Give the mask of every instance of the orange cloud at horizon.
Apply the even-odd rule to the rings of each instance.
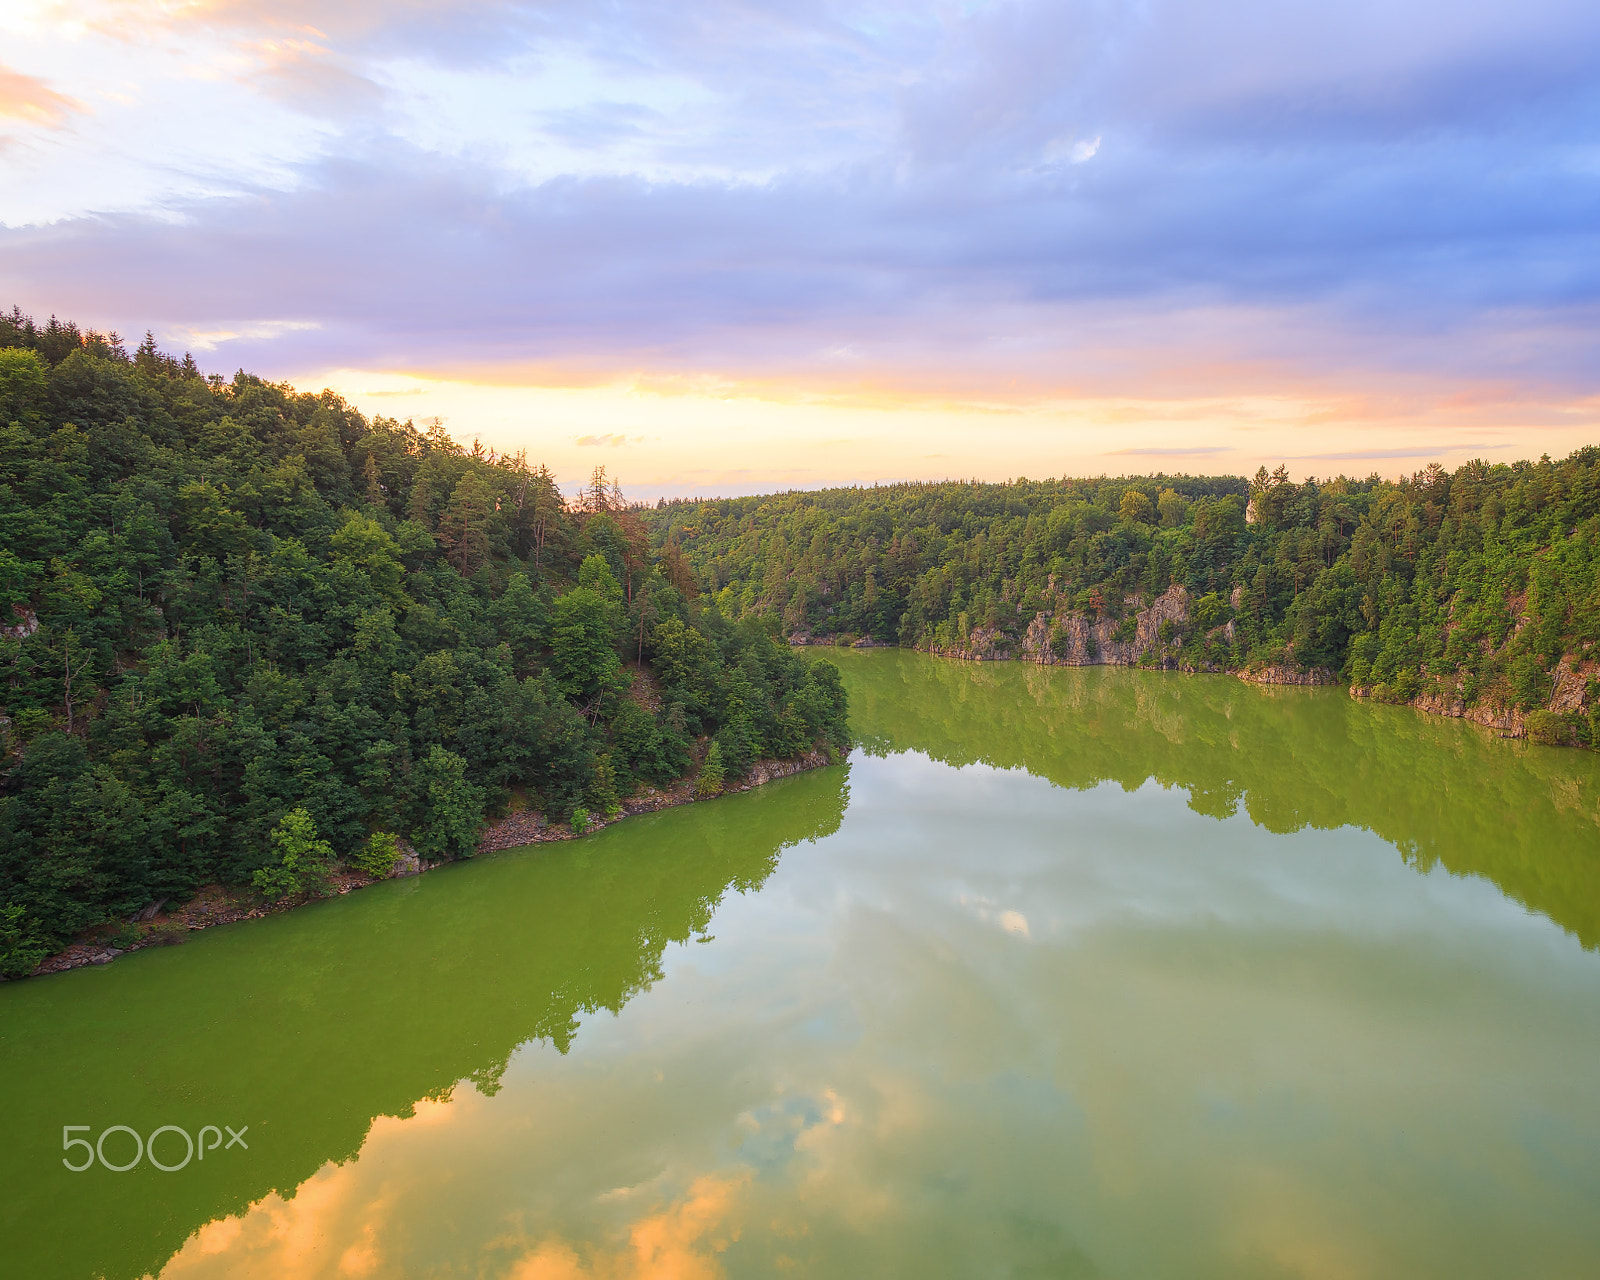
[[[1236,474],[1285,461],[1296,475],[1406,475],[1434,460],[1452,467],[1479,455],[1495,462],[1562,454],[1600,440],[1600,397],[1546,398],[1491,385],[1443,389],[1416,384],[1340,394],[1312,387],[1269,394],[1168,397],[1064,395],[967,398],[906,391],[887,383],[808,385],[790,381],[642,374],[608,382],[525,383],[342,369],[290,380],[304,389],[329,387],[368,413],[417,421],[439,419],[454,438],[507,452],[524,450],[571,488],[601,464],[636,498],[826,487],[843,484],[966,478],[994,481],[1030,476],[1168,473]]]

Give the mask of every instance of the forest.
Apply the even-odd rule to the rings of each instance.
[[[1094,622],[1112,640],[1133,642],[1138,612],[1178,585],[1185,606],[1135,658],[1139,663],[1198,672],[1290,667],[1346,682],[1385,702],[1442,701],[1516,711],[1535,741],[1600,746],[1600,447],[1589,447],[1561,461],[1469,462],[1450,473],[1436,464],[1402,479],[1291,479],[1284,466],[1249,477],[1164,476],[895,485],[707,501],[664,502],[643,514],[665,561],[684,563],[727,618],[774,615],[793,638],[894,644],[961,656],[1020,656],[1030,635],[1045,634],[1041,660],[1073,619]]]
[[[486,818],[527,806],[577,826],[618,809],[635,790],[695,774],[705,795],[758,760],[846,747],[846,701],[835,667],[794,652],[757,610],[729,619],[674,548],[653,550],[644,516],[599,469],[582,492],[564,497],[546,468],[381,416],[369,420],[331,393],[307,394],[242,373],[228,380],[164,353],[149,335],[130,353],[119,338],[53,319],[41,326],[15,309],[0,321],[0,976],[25,973],[75,933],[212,884],[253,884],[270,896],[306,886],[333,859],[383,867],[402,838],[430,861],[471,856]]]

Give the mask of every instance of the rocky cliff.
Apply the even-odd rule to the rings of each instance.
[[[1426,712],[1466,720],[1512,738],[1529,738],[1548,745],[1565,745],[1572,741],[1567,716],[1587,716],[1593,708],[1592,683],[1600,673],[1600,664],[1568,656],[1557,665],[1551,695],[1544,707],[1531,711],[1479,703],[1468,704],[1458,685],[1438,682],[1408,700],[1390,697],[1383,686],[1350,685],[1350,696],[1409,705]]]
[[[1197,667],[1182,665],[1177,654],[1184,634],[1190,627],[1190,596],[1184,587],[1175,584],[1141,610],[1131,596],[1123,604],[1132,611],[1119,620],[1106,617],[1092,618],[1080,613],[1039,613],[1029,623],[1018,644],[1000,632],[982,628],[974,629],[963,646],[929,646],[935,654],[977,661],[1019,659],[1051,666],[1122,665],[1194,671],[1223,671],[1225,667],[1206,665]],[[1239,678],[1266,684],[1319,685],[1335,683],[1334,673],[1324,668],[1301,668],[1288,663],[1235,670]],[[1231,621],[1213,629],[1212,634],[1228,644],[1233,641],[1234,625]]]

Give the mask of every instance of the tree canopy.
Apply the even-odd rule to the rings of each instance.
[[[131,356],[117,336],[0,314],[0,673],[0,971],[88,926],[217,881],[247,885],[258,870],[283,864],[272,834],[303,825],[342,858],[353,858],[374,832],[403,832],[429,858],[471,854],[481,821],[523,801],[562,817],[581,807],[606,813],[637,787],[679,778],[715,738],[730,774],[757,758],[845,742],[845,698],[831,666],[804,662],[757,620],[734,622],[674,584],[639,515],[601,471],[569,502],[545,468],[394,419],[365,417],[332,393],[306,394],[241,372],[229,381],[162,353],[148,335]]]
[[[982,483],[909,484],[663,504],[644,514],[672,572],[692,577],[727,616],[776,615],[789,631],[963,652],[980,632],[1011,653],[1041,618],[1054,627],[1073,617],[1133,624],[1131,615],[1176,584],[1188,592],[1187,616],[1140,660],[1212,670],[1281,663],[1330,668],[1381,698],[1402,701],[1433,695],[1547,716],[1552,739],[1600,744],[1594,708],[1600,700],[1600,449],[1590,446],[1561,461],[1465,464],[1451,474],[1436,464],[1400,480],[1336,478],[1293,482],[1284,467],[1246,477],[1155,476]],[[1546,713],[1559,682],[1580,692]]]

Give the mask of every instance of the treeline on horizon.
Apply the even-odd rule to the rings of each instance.
[[[1329,669],[1383,701],[1405,702],[1431,694],[1526,713],[1530,736],[1543,741],[1600,746],[1596,644],[1600,641],[1600,447],[1587,447],[1560,461],[1469,462],[1450,473],[1436,464],[1403,479],[1290,479],[1285,468],[1246,477],[1141,476],[1033,481],[916,483],[715,500],[662,502],[644,517],[663,553],[686,561],[725,616],[776,615],[786,631],[946,651],[1018,652],[1029,626],[1046,614],[1052,636],[1070,616],[1116,622],[1116,638],[1134,639],[1134,613],[1176,584],[1189,593],[1188,621],[1168,628],[1140,661],[1201,671],[1279,665]],[[1581,706],[1549,707],[1559,676],[1581,680]]]
[[[847,745],[845,697],[834,667],[797,656],[756,613],[734,622],[699,597],[693,574],[675,549],[653,552],[645,523],[600,469],[584,492],[565,500],[547,469],[384,417],[368,420],[332,393],[306,394],[240,372],[229,381],[161,352],[149,335],[131,354],[118,338],[52,319],[41,327],[15,309],[0,320],[0,974],[22,974],[77,932],[214,883],[247,884],[289,848],[352,858],[377,834],[403,834],[429,859],[470,856],[485,819],[526,804],[563,820],[613,813],[641,785],[664,785],[697,770],[703,792],[761,759]]]

